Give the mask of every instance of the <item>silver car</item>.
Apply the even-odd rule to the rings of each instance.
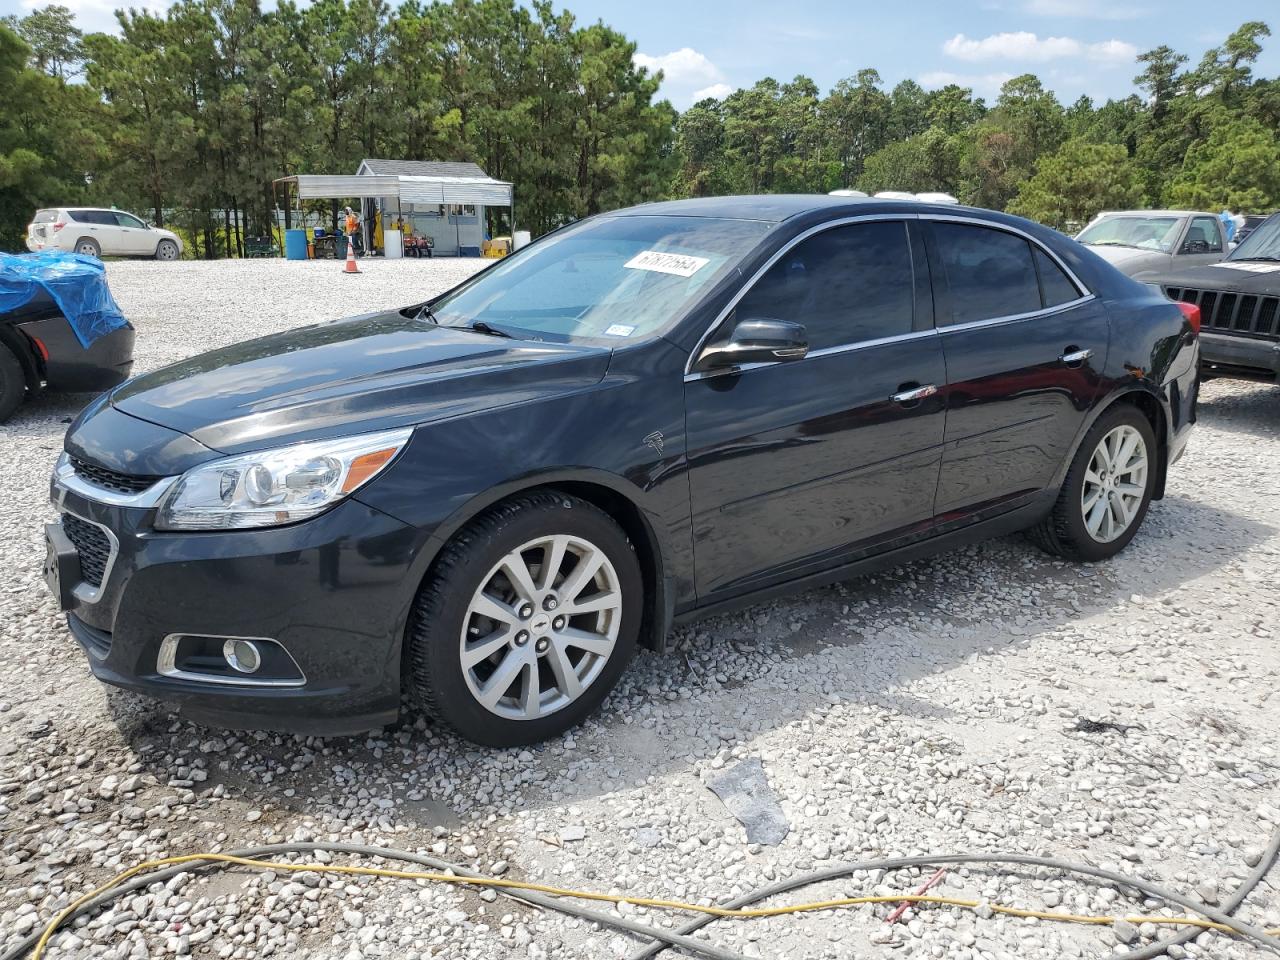
[[[1125,273],[1135,278],[1168,272],[1178,268],[1214,263],[1222,259],[1229,249],[1225,228],[1218,216],[1206,212],[1170,210],[1102,212],[1074,238]]]

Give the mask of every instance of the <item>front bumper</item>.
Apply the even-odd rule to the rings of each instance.
[[[1201,345],[1201,362],[1205,377],[1222,376],[1252,379],[1272,380],[1280,378],[1280,342],[1256,338],[1212,333],[1202,330],[1200,337]]]
[[[82,582],[69,590],[68,622],[72,634],[85,649],[91,670],[102,681],[171,702],[186,716],[218,726],[320,735],[354,734],[395,721],[399,709],[401,640],[416,587],[416,561],[425,540],[416,530],[352,498],[308,521],[280,528],[200,533],[163,533],[150,529],[154,508],[103,502],[55,482],[52,498],[59,509],[110,532],[111,554],[99,586]],[[176,677],[161,672],[161,644],[170,635],[270,638],[283,646],[305,677],[303,685],[290,687]]]

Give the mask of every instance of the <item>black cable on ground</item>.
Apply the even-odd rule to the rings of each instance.
[[[503,889],[504,895],[544,909],[552,910],[633,934],[654,939],[668,946],[677,946],[690,953],[716,960],[747,960],[740,955],[703,941],[624,918],[584,908],[568,901],[531,891]],[[366,856],[419,864],[440,871],[450,871],[459,876],[483,880],[483,875],[438,858],[391,848],[352,844],[308,842],[297,842],[261,846],[230,851],[231,855],[254,859],[285,853],[305,853],[318,851]],[[127,893],[168,879],[178,874],[220,866],[216,861],[207,864],[187,863],[136,876],[84,903],[67,918],[66,922],[93,911]],[[0,954],[0,960],[18,960],[33,949],[45,931],[42,927]]]
[[[721,905],[731,909],[740,909],[777,895],[825,881],[844,878],[858,871],[893,870],[907,867],[970,863],[1009,863],[1047,867],[1094,877],[1135,888],[1154,897],[1173,903],[1230,927],[1236,932],[1280,953],[1280,941],[1255,926],[1236,920],[1221,909],[1211,907],[1144,880],[1099,868],[1051,858],[1012,854],[955,854],[882,859],[844,864],[798,876],[748,893]],[[1267,872],[1280,849],[1280,828],[1276,828],[1266,854],[1254,872],[1233,896],[1227,909],[1235,910]],[[626,960],[649,960],[673,945],[664,938],[631,954]],[[678,928],[677,933],[687,936],[701,929],[719,917],[704,915]],[[1144,949],[1155,953],[1138,952],[1127,955],[1126,960],[1137,960],[1142,956],[1157,956],[1175,942],[1187,942],[1176,938]],[[1195,938],[1201,931],[1195,929],[1187,939]]]

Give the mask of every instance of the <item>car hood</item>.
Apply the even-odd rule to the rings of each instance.
[[[310,326],[212,351],[125,382],[110,395],[111,406],[126,414],[183,433],[215,451],[235,453],[292,442],[418,424],[589,387],[603,379],[612,352],[606,347],[500,338],[411,319],[394,312]]]
[[[1149,250],[1132,247],[1106,245],[1084,244],[1091,251],[1111,264],[1116,265],[1148,256],[1163,256],[1162,252],[1157,250]]]
[[[1228,290],[1252,294],[1280,296],[1280,262],[1266,261],[1236,261],[1224,260],[1217,263],[1168,272],[1152,279],[1152,281],[1166,287],[1183,287]]]

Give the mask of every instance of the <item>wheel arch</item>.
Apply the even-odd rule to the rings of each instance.
[[[1066,457],[1055,480],[1057,486],[1061,484],[1082,443],[1096,421],[1107,412],[1122,404],[1136,407],[1150,423],[1157,442],[1156,463],[1156,476],[1152,496],[1153,501],[1164,497],[1168,465],[1169,443],[1169,412],[1166,408],[1166,402],[1155,387],[1148,382],[1135,380],[1132,384],[1115,392],[1105,400],[1097,404],[1080,429],[1072,446],[1070,456]]]
[[[617,522],[635,546],[641,569],[645,600],[639,639],[639,646],[659,652],[665,650],[667,634],[674,616],[674,591],[668,574],[670,551],[654,520],[638,501],[638,492],[624,479],[608,472],[591,470],[557,472],[532,476],[501,485],[471,499],[438,526],[432,536],[430,559],[418,583],[425,583],[436,569],[445,546],[486,510],[515,497],[535,492],[552,491],[573,496],[592,504]]]
[[[0,324],[0,346],[7,347],[15,356],[23,371],[27,389],[31,395],[41,390],[43,383],[43,373],[41,369],[40,360],[33,345],[27,336],[10,324]]]

